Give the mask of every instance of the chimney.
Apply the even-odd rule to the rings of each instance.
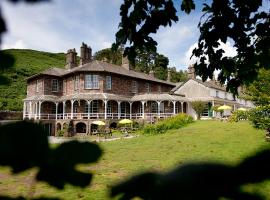
[[[191,79],[196,79],[196,75],[194,65],[189,65],[188,70],[188,78]]]
[[[149,72],[149,76],[153,78],[155,78],[155,75],[153,70],[150,70]]]
[[[77,66],[76,62],[76,58],[77,54],[75,48],[73,49],[69,49],[66,54],[66,64],[65,68],[68,69],[69,69],[73,68]]]
[[[167,71],[167,81],[170,82],[171,82],[171,70],[169,68]]]
[[[130,64],[127,56],[123,56],[122,54],[122,67],[123,67],[128,70],[132,69],[131,68],[131,65]]]
[[[80,64],[81,65],[88,63],[92,60],[92,51],[91,47],[89,47],[84,43],[82,43],[82,45],[80,49],[81,53]]]

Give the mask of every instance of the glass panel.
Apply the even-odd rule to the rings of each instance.
[[[52,92],[58,92],[58,80],[56,79],[52,79]]]
[[[112,83],[111,85],[112,82],[111,81],[111,76],[106,76],[106,90],[111,90]]]

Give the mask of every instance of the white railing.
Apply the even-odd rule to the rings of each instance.
[[[30,115],[31,114],[25,114],[25,118],[28,119],[39,119],[44,120],[63,119],[105,119],[105,113],[76,113],[70,114],[72,113],[58,114],[51,114],[41,113],[40,116],[38,114],[34,114]],[[144,118],[148,120],[153,120],[157,118],[166,118],[170,117],[174,115],[173,113],[144,113],[144,115],[141,113],[134,113],[130,114],[122,113],[121,114],[117,113],[107,113],[106,118],[109,119],[140,119]]]

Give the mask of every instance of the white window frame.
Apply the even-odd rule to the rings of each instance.
[[[92,102],[91,100],[90,107],[90,113],[98,113],[99,111],[99,101],[97,100],[93,100]]]
[[[39,80],[36,80],[36,88],[35,89],[36,93],[39,93]]]
[[[75,75],[77,76],[74,76],[74,89],[75,91],[79,90],[79,87],[80,79],[79,75]]]
[[[150,83],[146,83],[146,89],[147,93],[150,93],[151,91],[151,87]]]
[[[91,74],[85,74],[85,89],[99,89],[99,75]]]
[[[158,103],[156,102],[151,102],[151,113],[158,113]]]
[[[106,81],[105,86],[106,90],[111,90],[112,88],[112,80],[111,76],[106,76],[106,80],[104,81]]]
[[[216,90],[216,97],[219,97],[219,92],[220,91]]]
[[[158,92],[161,93],[162,92],[161,87],[161,85],[158,85]]]
[[[112,112],[112,103],[113,102],[109,101],[107,103],[107,114],[111,114]]]
[[[52,87],[51,88],[52,92],[58,92],[59,86],[59,84],[58,79],[52,79],[51,85]]]
[[[134,81],[132,81],[132,85],[131,89],[132,93],[138,93],[138,85],[137,81],[132,80]]]

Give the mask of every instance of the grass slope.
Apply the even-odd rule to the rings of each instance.
[[[8,85],[0,85],[0,110],[22,110],[22,100],[26,95],[26,78],[30,76],[52,67],[64,67],[65,63],[65,57],[64,53],[51,53],[32,50],[22,49],[12,49],[3,51],[11,55],[15,58],[15,63],[14,67],[3,72],[2,74],[8,78],[10,82]]]
[[[124,178],[137,173],[148,170],[165,171],[173,168],[177,165],[182,165],[192,161],[213,161],[231,164],[232,165],[236,164],[246,157],[262,148],[269,146],[265,141],[263,131],[257,130],[253,128],[246,122],[234,123],[230,123],[214,121],[198,121],[184,128],[176,130],[170,131],[165,134],[153,136],[141,136],[137,138],[100,143],[105,152],[101,159],[97,164],[86,166],[79,166],[84,171],[90,171],[94,172],[94,179],[90,187],[85,189],[76,188],[69,186],[63,191],[53,189],[45,184],[37,184],[35,192],[35,196],[46,195],[53,196],[68,200],[79,199],[108,199],[107,195],[110,185],[120,181]],[[28,184],[31,179],[31,175],[33,171],[26,172],[22,175],[11,177],[6,168],[0,170],[0,194],[19,195],[25,195],[32,189]],[[260,192],[269,200],[270,188],[270,183],[266,182],[256,186],[249,185],[244,189]]]

